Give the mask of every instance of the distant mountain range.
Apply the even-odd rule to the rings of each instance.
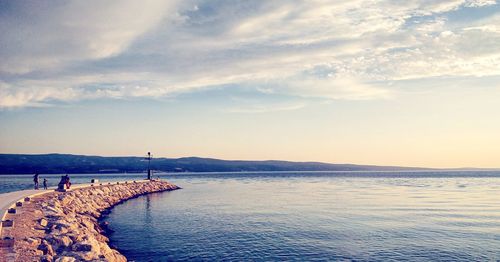
[[[47,174],[72,173],[129,173],[144,172],[147,168],[147,161],[142,157],[109,157],[63,154],[41,154],[37,155],[25,154],[0,154],[0,174],[29,174],[37,172]],[[238,172],[261,171],[385,171],[412,170],[426,170],[421,168],[345,164],[333,164],[317,162],[300,162],[278,161],[273,160],[265,161],[254,161],[224,160],[194,157],[186,157],[184,158],[153,158],[151,161],[151,169],[164,172]]]

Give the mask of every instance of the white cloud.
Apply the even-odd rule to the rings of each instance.
[[[478,7],[490,5],[494,5],[498,2],[495,0],[471,0],[466,2],[465,6],[470,7]]]
[[[228,84],[258,87],[269,95],[284,94],[301,97],[321,97],[331,99],[376,99],[392,97],[388,82],[396,80],[436,77],[493,76],[500,74],[500,17],[498,13],[474,19],[461,19],[460,14],[476,8],[499,8],[495,0],[457,0],[441,1],[411,0],[403,3],[396,1],[371,1],[357,0],[342,2],[317,0],[307,1],[213,1],[195,0],[174,2],[152,1],[146,3],[134,1],[116,2],[71,2],[60,5],[41,2],[26,4],[14,3],[8,12],[0,13],[0,28],[5,36],[0,39],[0,72],[3,82],[0,86],[0,107],[17,107],[37,105],[54,101],[68,101],[99,98],[158,97]],[[452,22],[450,13],[457,13]]]
[[[52,100],[59,100],[68,101],[78,99],[82,96],[81,90],[77,90],[73,88],[56,88],[44,86],[26,86],[20,87],[12,86],[6,83],[0,82],[0,106],[10,108],[26,106],[31,106],[35,107],[48,105],[45,102]]]
[[[298,110],[303,108],[307,105],[303,102],[293,103],[267,103],[263,104],[263,103],[254,102],[250,105],[246,105],[235,107],[228,108],[223,111],[230,113],[242,113],[246,114],[265,113],[285,111],[293,111]]]
[[[3,34],[0,40],[2,60],[0,71],[11,73],[27,73],[32,71],[67,65],[66,63],[103,58],[118,54],[126,49],[134,39],[149,30],[163,19],[173,2],[149,0],[139,2],[129,0],[125,1],[76,1],[56,3],[45,1],[27,2],[11,2],[13,14],[6,13],[0,17],[0,28]]]

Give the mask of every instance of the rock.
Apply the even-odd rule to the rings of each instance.
[[[74,245],[72,249],[74,251],[84,252],[91,251],[92,249],[92,245],[84,243],[78,243]]]
[[[46,206],[44,212],[46,216],[57,216],[64,215],[63,211],[59,208],[58,207]]]
[[[78,228],[78,224],[69,222],[63,218],[55,221],[52,223],[55,225],[55,229],[62,230],[60,231],[64,234],[68,232],[68,231],[72,231]],[[62,232],[63,231],[65,232]]]
[[[56,231],[55,229],[54,231],[61,235],[64,234],[68,233],[69,231],[67,227],[56,227]]]
[[[42,262],[52,262],[53,260],[53,256],[47,255],[45,255],[41,257],[40,260]]]
[[[91,251],[95,252],[99,252],[100,250],[99,242],[94,238],[90,237],[87,238],[87,239],[81,242],[77,243],[72,247],[73,251],[87,252]]]
[[[57,262],[74,262],[77,260],[73,257],[65,256],[63,256],[58,258],[54,261]]]
[[[100,253],[94,251],[91,251],[87,252],[80,252],[79,255],[80,259],[78,260],[89,261],[103,261],[101,260],[102,256],[101,257]]]
[[[86,235],[80,234],[68,234],[68,235],[73,242],[74,243],[78,242],[82,242],[84,240],[85,236]]]
[[[65,197],[60,200],[61,201],[61,205],[63,206],[67,206],[72,200],[72,198],[70,197]]]
[[[109,242],[109,238],[103,235],[99,234],[97,235],[96,236],[96,240],[100,242],[106,243]]]
[[[73,242],[70,237],[64,235],[62,236],[54,236],[52,240],[54,245],[58,248],[55,248],[58,250],[65,249],[69,248],[73,243]]]
[[[82,225],[87,228],[89,229],[93,229],[95,228],[95,224],[94,222],[89,220],[90,219],[84,219],[81,221],[81,225]]]
[[[45,240],[43,240],[41,244],[38,247],[38,249],[42,251],[44,255],[48,255],[53,256],[55,253],[51,245]]]
[[[43,227],[46,227],[48,225],[48,221],[45,219],[43,218],[39,220],[39,224]]]
[[[36,246],[40,245],[41,241],[38,239],[33,238],[29,237],[30,238],[25,239],[27,243],[31,246]]]

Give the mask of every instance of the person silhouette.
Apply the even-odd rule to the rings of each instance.
[[[59,181],[57,190],[62,192],[66,192],[65,191],[64,187],[66,183],[66,176],[62,175],[64,176],[61,176],[60,183]]]
[[[33,177],[34,185],[34,189],[37,190],[39,189],[39,175],[40,174],[36,173],[35,174]]]
[[[65,181],[66,189],[70,189],[71,184],[69,175],[67,173],[65,176]]]

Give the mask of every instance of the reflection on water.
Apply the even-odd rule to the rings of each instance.
[[[108,219],[115,232],[111,236],[112,241],[129,259],[137,261],[202,260],[345,260],[368,261],[404,260],[421,261],[496,261],[500,259],[500,177],[449,176],[416,178],[403,176],[368,177],[311,175],[273,176],[238,175],[225,178],[218,176],[208,176],[172,177],[172,181],[184,188],[177,191],[153,194],[128,201],[114,208]]]

